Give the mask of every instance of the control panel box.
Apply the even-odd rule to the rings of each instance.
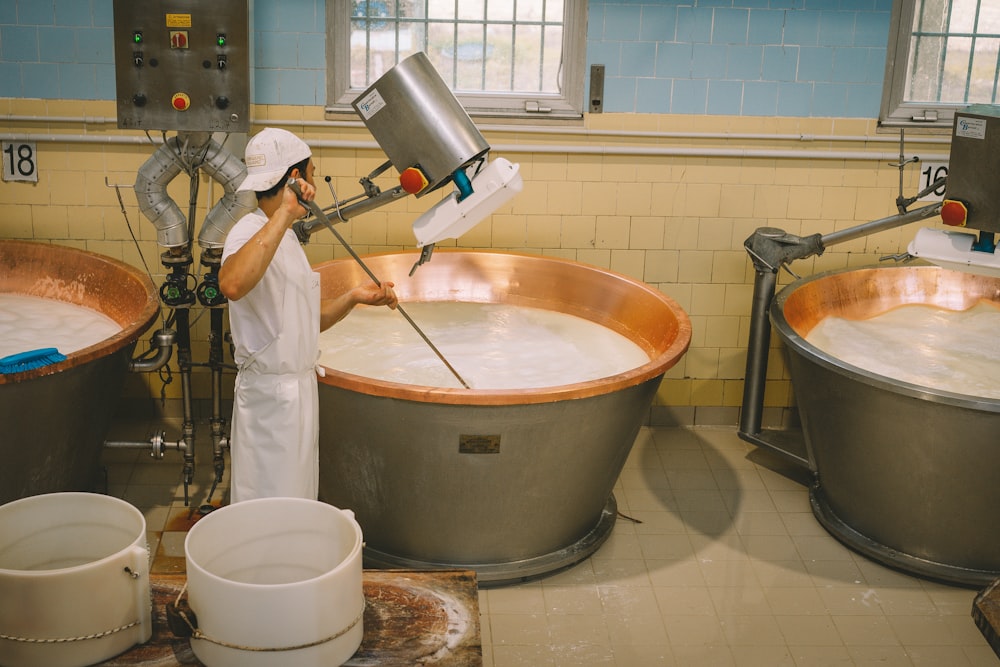
[[[118,128],[126,129],[225,132],[247,132],[250,127],[252,56],[252,0],[214,0],[210,2],[195,0],[113,0]]]
[[[965,226],[982,231],[1000,232],[1000,157],[1000,106],[976,105],[955,113],[945,198],[961,201],[969,211]]]

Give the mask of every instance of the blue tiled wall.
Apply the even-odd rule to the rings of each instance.
[[[879,112],[892,0],[594,0],[589,1],[587,64],[605,64],[604,110],[611,112],[640,112],[728,115],[875,117]]]
[[[871,117],[878,116],[892,0],[589,0],[587,64],[605,64],[605,111],[617,112],[733,115]],[[115,93],[112,35],[112,0],[0,0],[0,97],[114,99]],[[325,0],[255,0],[255,102],[259,104],[321,105],[325,104]]]

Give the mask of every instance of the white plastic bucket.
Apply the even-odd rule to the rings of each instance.
[[[363,637],[362,532],[352,513],[321,502],[296,498],[265,498],[235,503],[210,513],[191,527],[185,542],[189,605],[196,616],[198,635],[191,640],[192,651],[207,667],[329,667],[347,662],[360,646]]]
[[[139,510],[123,500],[98,494],[67,492],[26,497],[0,506],[0,663],[6,667],[79,667],[101,662],[150,639],[152,633],[149,564],[145,519]]]

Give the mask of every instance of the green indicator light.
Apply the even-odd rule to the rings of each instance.
[[[142,33],[140,32],[135,32],[133,38],[135,43],[138,44],[142,43],[143,39]]]
[[[218,46],[222,47],[226,45],[226,35],[224,34],[218,34],[217,38],[217,42]]]

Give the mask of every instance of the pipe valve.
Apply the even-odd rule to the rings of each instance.
[[[218,287],[218,277],[216,273],[210,271],[204,278],[197,288],[196,292],[198,300],[203,306],[210,307],[215,307],[227,303],[227,299]]]

